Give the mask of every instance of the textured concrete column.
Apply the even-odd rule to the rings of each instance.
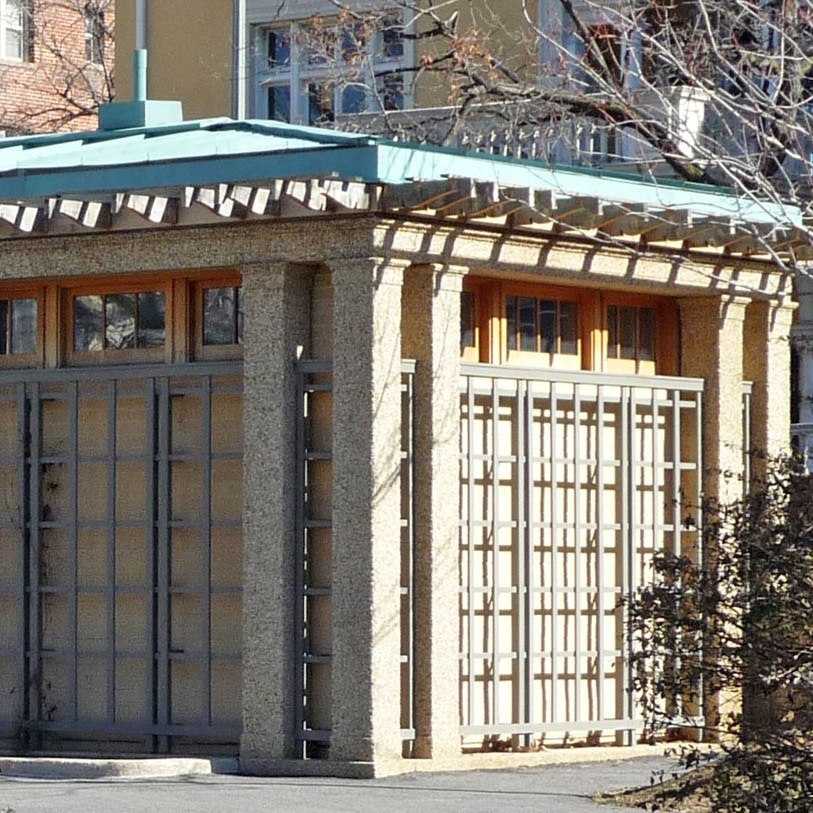
[[[458,567],[460,482],[458,468],[460,407],[460,294],[462,287],[462,269],[434,265],[409,268],[405,280],[403,312],[404,357],[417,359],[415,386],[417,424],[415,440],[416,475],[415,479],[417,564],[416,569],[416,733],[415,756],[438,758],[455,756],[460,754],[459,713],[459,580]]]
[[[294,619],[296,436],[295,362],[302,347],[307,348],[309,332],[311,270],[303,266],[283,265],[243,269],[243,282],[246,313],[244,335],[244,495],[243,534],[243,732],[241,742],[241,767],[245,772],[268,773],[271,761],[294,757]]]
[[[702,489],[705,496],[725,502],[735,499],[742,494],[742,484],[738,477],[743,471],[743,432],[742,409],[743,361],[743,329],[747,300],[731,297],[704,297],[680,300],[681,322],[681,366],[683,375],[705,379],[703,399],[703,472]]]
[[[759,472],[759,462],[764,459],[763,455],[774,456],[790,451],[790,333],[793,314],[793,307],[770,302],[754,302],[746,309],[745,328],[745,378],[754,382],[751,410],[752,420],[751,449],[756,452],[755,465]]]
[[[333,448],[333,619],[331,760],[381,762],[400,757],[400,642],[401,398],[401,291],[404,266],[385,260],[366,259],[332,265],[334,301]]]

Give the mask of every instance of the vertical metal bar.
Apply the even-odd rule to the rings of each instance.
[[[663,524],[659,521],[660,507],[660,486],[663,469],[661,465],[659,421],[658,390],[653,387],[651,392],[652,428],[652,529],[653,549],[656,543],[663,540]]]
[[[116,530],[117,444],[116,440],[117,424],[117,383],[115,379],[109,382],[107,390],[107,490],[107,545],[106,580],[107,624],[106,637],[108,647],[106,673],[107,684],[106,701],[106,715],[108,724],[115,724],[116,716],[116,538]]]
[[[499,472],[500,468],[499,457],[499,421],[500,399],[498,381],[495,377],[492,381],[492,529],[492,587],[491,591],[492,605],[492,712],[490,721],[486,720],[486,724],[498,724],[500,720],[499,705],[500,644],[499,635],[500,578],[499,567]]]
[[[681,402],[682,394],[679,389],[671,390],[672,401],[672,416],[673,452],[672,457],[673,479],[672,498],[673,554],[679,556],[682,550],[681,525],[681,483],[682,475]]]
[[[625,600],[629,598],[630,586],[630,545],[631,463],[631,440],[629,436],[629,388],[621,387],[621,431],[620,470],[622,489],[622,503],[621,531],[617,542],[621,557],[621,593]],[[626,610],[619,609],[622,627],[621,648],[622,715],[626,719],[628,711],[628,697],[630,682],[628,650],[629,633],[628,626],[628,614]]]
[[[516,637],[516,682],[515,686],[517,711],[514,722],[527,723],[527,682],[526,663],[530,657],[525,645],[527,592],[528,586],[526,563],[527,559],[527,519],[525,511],[526,507],[527,477],[525,422],[525,411],[528,382],[517,379],[516,385],[515,428],[516,455],[513,481],[515,485],[516,521],[516,563],[515,567],[516,579],[516,610],[512,615],[516,620],[517,626]]]
[[[78,722],[78,650],[79,646],[78,599],[79,592],[78,577],[78,516],[79,512],[78,499],[79,484],[78,413],[78,383],[74,381],[68,384],[69,433],[68,466],[70,484],[69,489],[69,535],[70,559],[69,613],[71,637],[69,676],[69,693],[71,708],[71,715],[74,722]]]
[[[305,398],[304,373],[298,364],[295,373],[296,400],[295,404],[296,414],[296,449],[295,518],[296,534],[295,568],[294,667],[294,716],[297,756],[301,758],[305,756],[302,735],[305,726],[305,669],[304,665],[305,651],[304,628],[304,579],[306,534],[305,525],[305,469],[306,465],[305,444]]]
[[[525,388],[526,405],[525,410],[525,470],[524,475],[526,484],[525,495],[526,499],[525,514],[525,581],[524,586],[526,599],[525,604],[525,637],[524,641],[525,657],[525,718],[523,722],[530,723],[534,721],[534,621],[535,584],[534,576],[534,472],[533,433],[533,411],[534,397],[533,382],[527,381]],[[523,745],[530,746],[531,739],[528,734]]]
[[[156,379],[147,379],[145,383],[146,432],[144,452],[145,456],[145,482],[144,527],[146,560],[145,585],[146,619],[145,642],[145,667],[147,695],[145,702],[146,719],[154,723],[158,723],[158,710],[156,676],[157,672],[157,597],[156,593],[157,573],[157,523],[156,472],[158,464],[157,426],[156,405],[159,396]],[[150,749],[155,753],[159,748],[159,741],[157,737],[149,737]]]
[[[415,729],[415,690],[417,678],[416,633],[418,628],[416,596],[416,582],[417,556],[416,531],[417,496],[415,490],[416,476],[415,431],[417,424],[417,416],[418,404],[415,398],[415,381],[413,372],[407,375],[408,421],[407,429],[408,439],[408,494],[409,518],[408,541],[409,548],[408,557],[410,570],[409,579],[409,682],[409,729]]]
[[[599,384],[597,389],[596,422],[597,427],[596,444],[596,535],[597,549],[596,580],[596,605],[598,617],[596,638],[598,671],[597,672],[597,715],[599,720],[605,719],[604,695],[605,691],[605,643],[604,628],[606,607],[605,606],[606,575],[604,569],[605,548],[604,543],[604,503],[605,497],[604,462],[604,440],[603,436],[605,416],[604,386]]]
[[[551,510],[550,514],[551,544],[551,585],[550,589],[551,605],[551,640],[550,644],[551,672],[551,722],[558,722],[558,664],[559,638],[558,619],[559,584],[558,571],[558,506],[557,437],[559,432],[557,415],[558,407],[555,381],[550,381],[550,457],[551,467],[550,476]]]
[[[468,454],[467,469],[468,476],[467,481],[468,566],[467,607],[468,667],[467,725],[473,725],[475,682],[475,639],[474,635],[475,619],[474,565],[475,549],[474,514],[474,497],[475,479],[474,474],[475,456],[474,452],[475,432],[475,420],[474,416],[475,404],[473,381],[471,377],[466,377]]]
[[[16,389],[17,421],[17,448],[16,475],[17,519],[20,536],[20,559],[18,579],[20,672],[19,677],[19,688],[21,700],[21,723],[29,720],[30,682],[31,671],[29,667],[30,652],[29,647],[29,605],[36,597],[29,597],[30,575],[29,536],[29,515],[27,502],[29,490],[30,472],[27,465],[30,447],[28,403],[25,384],[20,383]]]
[[[574,709],[576,721],[582,721],[582,705],[581,701],[582,685],[582,638],[581,633],[582,611],[582,574],[581,503],[581,470],[582,466],[581,451],[581,395],[579,383],[573,383],[574,412],[574,444],[573,448],[574,498],[575,505],[573,538],[574,554],[574,619],[575,695]],[[588,561],[584,556],[584,565]]]
[[[629,422],[628,437],[629,504],[627,545],[629,550],[627,561],[627,585],[626,598],[630,599],[636,587],[638,528],[636,517],[638,498],[637,488],[639,483],[639,474],[636,450],[637,436],[636,424],[637,414],[637,405],[634,387],[628,389],[629,404],[628,411]],[[626,660],[624,672],[626,685],[625,692],[626,720],[632,720],[634,716],[634,698],[631,690],[632,680],[632,651],[633,639],[629,632],[628,613],[625,613],[624,626],[626,639],[624,649]],[[625,731],[626,745],[632,745],[632,729]]]
[[[41,495],[42,407],[40,384],[35,382],[31,387],[30,422],[29,508],[30,530],[29,591],[29,682],[26,687],[27,707],[26,721],[40,722],[42,703],[41,646],[41,604],[42,598],[40,581],[41,563]],[[32,732],[29,744],[32,748],[38,748],[41,739],[38,729]]]
[[[156,681],[157,721],[162,727],[170,722],[171,707],[170,664],[169,656],[171,637],[171,598],[169,590],[170,534],[171,477],[169,457],[171,440],[170,435],[171,410],[169,380],[165,376],[158,380],[159,395],[158,404],[158,480],[156,497],[158,509],[156,571]],[[168,749],[167,737],[160,737],[159,747],[162,752]]]
[[[697,393],[695,401],[695,452],[697,464],[696,473],[695,501],[697,521],[697,556],[698,566],[701,570],[705,569],[705,549],[703,543],[703,531],[704,521],[702,501],[703,487],[703,437],[702,433],[703,421],[703,410],[702,393]],[[705,692],[706,686],[703,677],[703,670],[700,670],[700,685],[698,689],[698,714],[701,718],[705,716]],[[705,656],[704,647],[701,642],[701,650],[699,656],[702,660]]]
[[[204,376],[201,381],[201,451],[202,455],[201,514],[202,571],[203,577],[201,604],[201,621],[203,626],[202,681],[202,720],[207,727],[212,725],[211,683],[212,677],[212,498],[212,376]]]

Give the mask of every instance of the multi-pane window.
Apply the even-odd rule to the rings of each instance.
[[[655,362],[656,309],[650,307],[642,307],[623,305],[609,305],[607,309],[607,356],[611,359],[620,359]]]
[[[21,298],[17,299],[0,299],[0,355],[4,356],[13,355],[27,355],[34,354],[37,349],[37,327],[38,307],[37,300],[33,298]]]
[[[29,59],[30,5],[30,0],[0,0],[0,58],[18,61]]]
[[[95,64],[102,64],[104,60],[105,48],[105,30],[104,11],[94,2],[88,2],[83,9],[84,36],[85,42],[85,57],[88,62]]]
[[[78,352],[159,348],[164,346],[166,338],[166,305],[164,291],[145,291],[141,292],[121,292],[105,294],[93,294],[76,296],[73,301],[73,350]]]
[[[243,331],[243,290],[241,286],[231,287],[207,287],[203,289],[202,304],[202,337],[204,346],[221,345],[232,345],[242,343]]]
[[[374,26],[365,23],[297,22],[271,28],[259,27],[255,30],[256,78],[255,115],[289,122],[316,125],[332,122],[336,116],[402,108],[404,104],[404,84],[401,70],[406,60],[401,18],[393,15]]]
[[[578,305],[575,301],[525,296],[509,296],[506,301],[507,347],[508,351],[523,351],[552,354],[574,355],[579,353],[578,340]]]

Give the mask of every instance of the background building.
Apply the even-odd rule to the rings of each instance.
[[[95,126],[97,106],[113,97],[113,38],[115,23],[115,0],[0,0],[0,129],[7,133],[46,132],[61,129],[86,129]]]

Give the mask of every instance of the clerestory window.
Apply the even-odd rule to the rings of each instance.
[[[370,25],[363,20],[343,23],[318,19],[288,23],[277,26],[258,26],[254,28],[255,82],[254,115],[299,124],[319,125],[331,123],[337,116],[402,109],[405,101],[405,84],[401,71],[405,63],[405,44],[402,36],[403,24],[400,16],[393,15]]]

